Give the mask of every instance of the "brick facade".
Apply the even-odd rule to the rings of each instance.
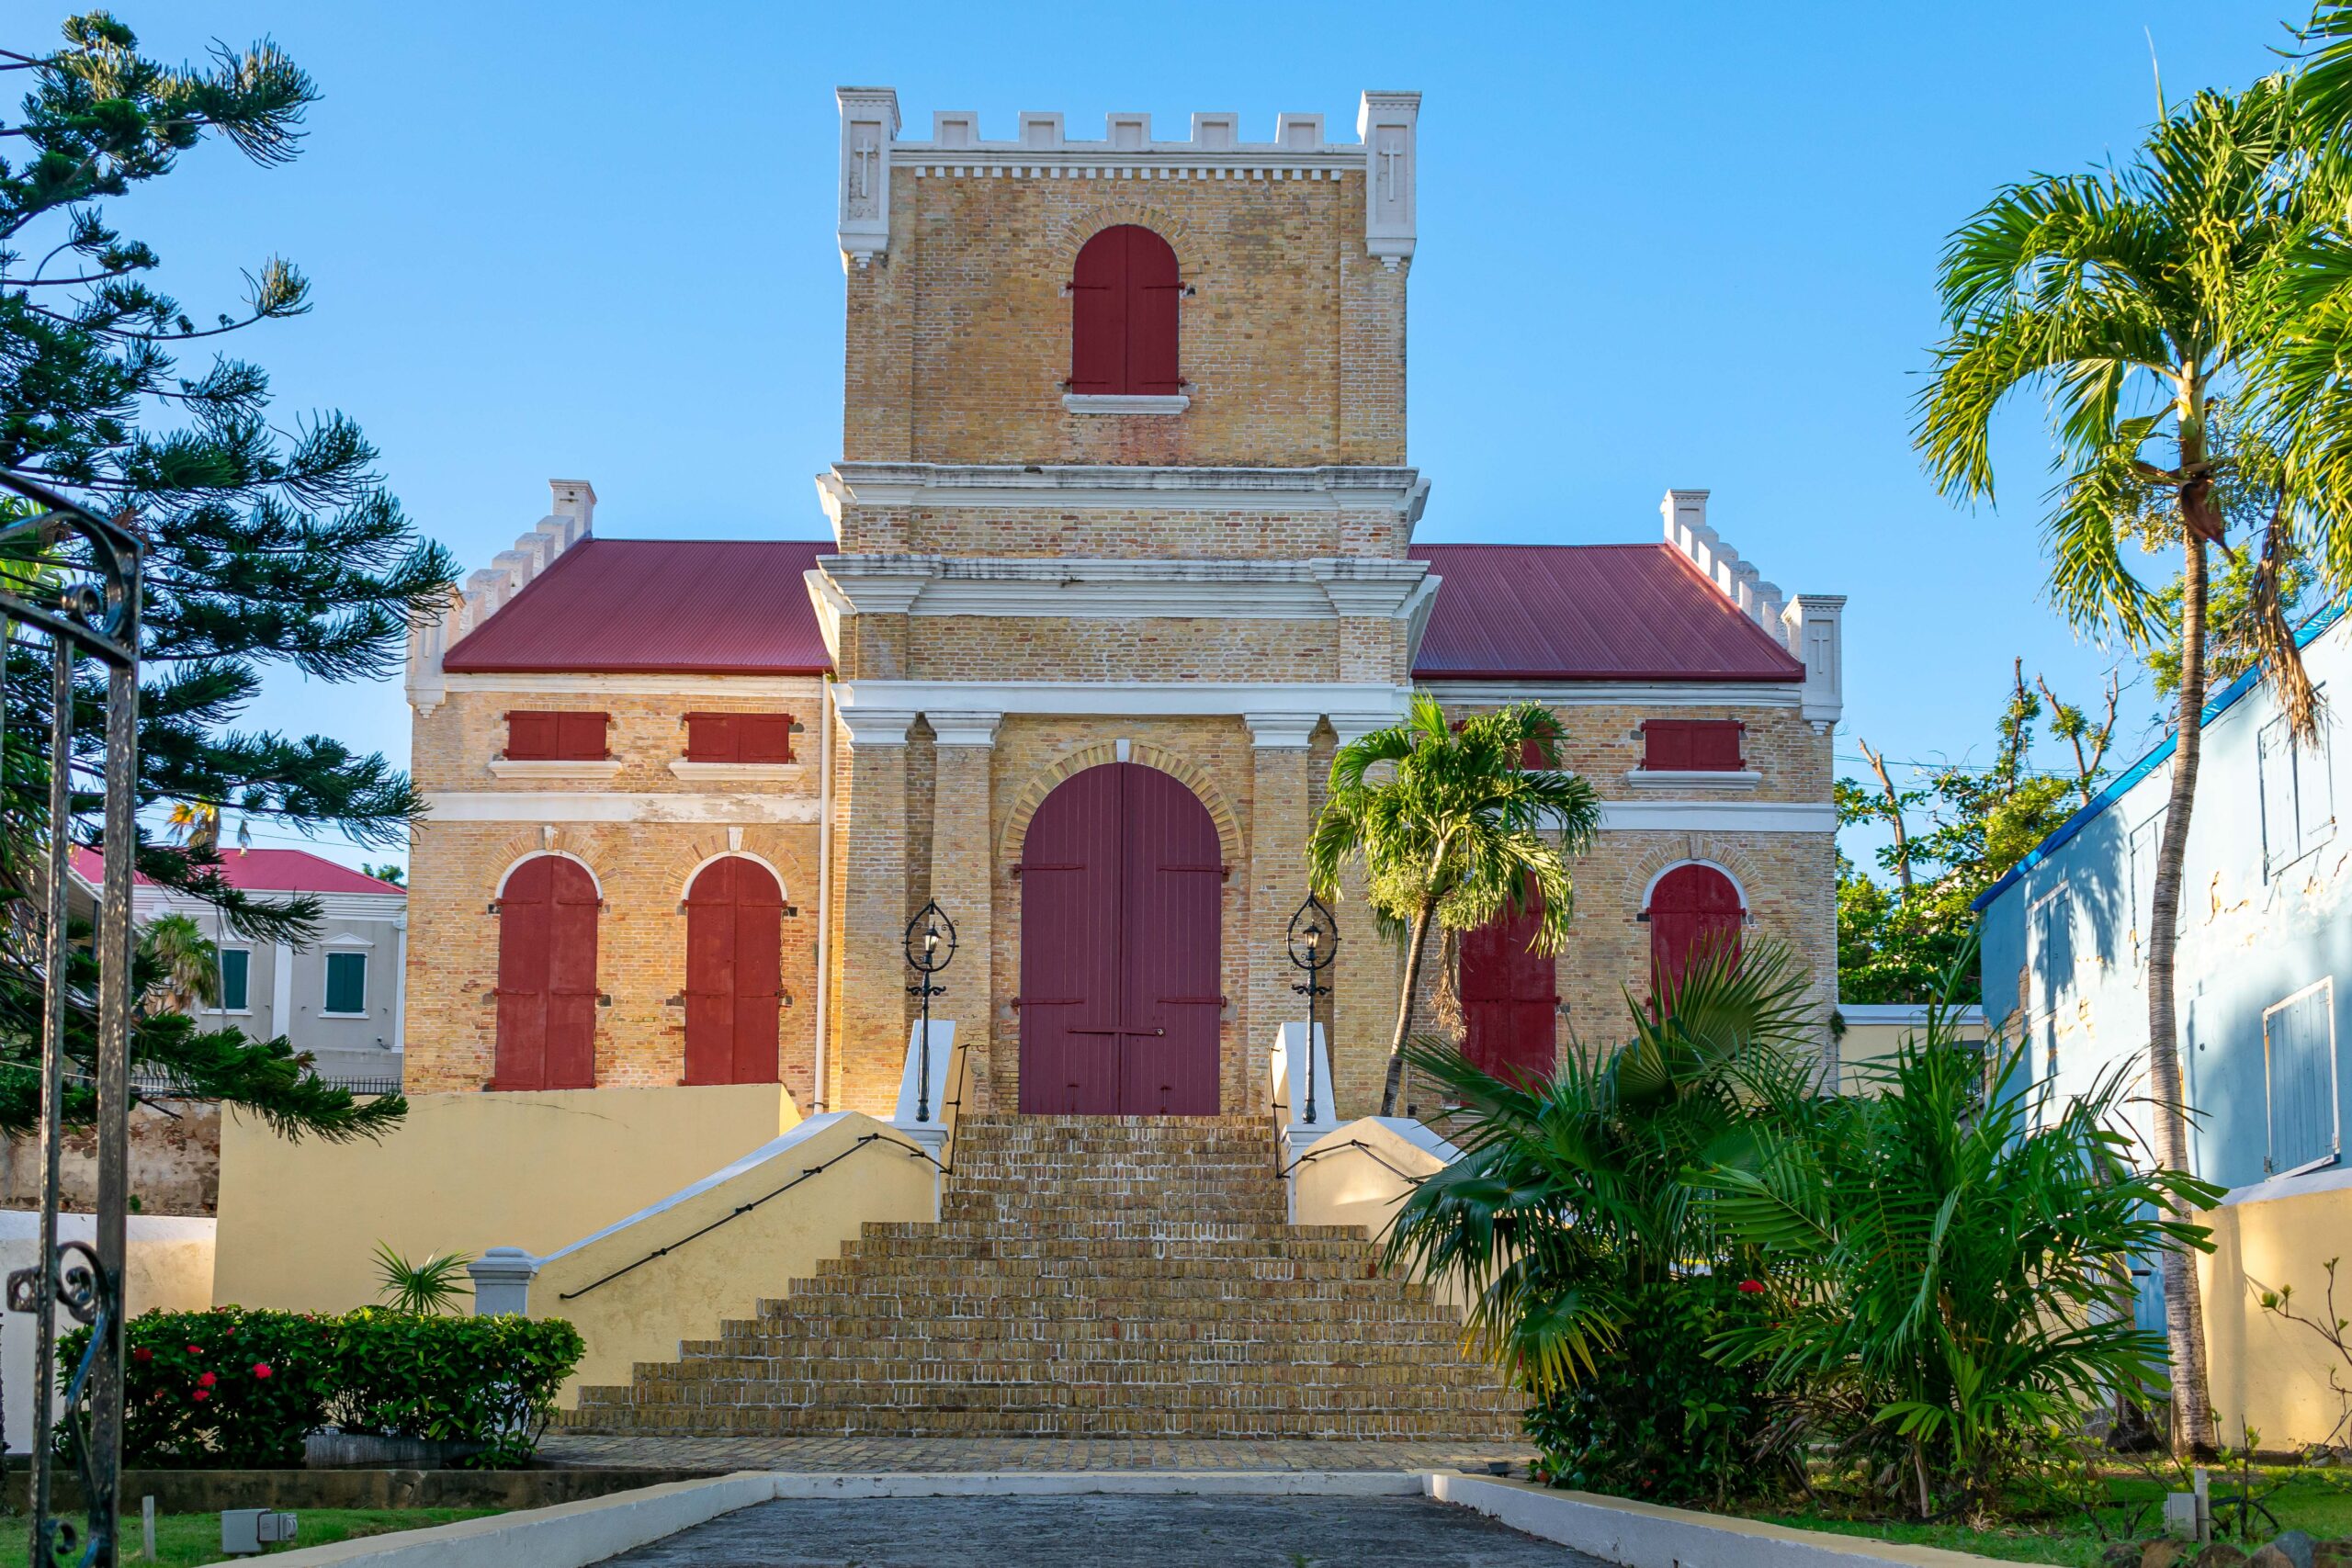
[[[441,808],[416,830],[412,892],[410,1087],[472,1089],[488,1077],[494,1036],[499,877],[526,854],[571,854],[599,880],[599,1083],[674,1083],[682,1049],[683,885],[697,863],[732,848],[772,863],[787,889],[782,1077],[803,1107],[890,1112],[909,1036],[904,928],[927,897],[956,921],[960,946],[939,1009],[973,1045],[967,1106],[1006,1113],[1019,1099],[1023,835],[1055,784],[1114,759],[1168,771],[1202,800],[1219,833],[1220,1099],[1226,1113],[1261,1113],[1274,1029],[1300,1013],[1283,935],[1305,891],[1304,847],[1338,745],[1403,711],[1431,588],[1408,553],[1427,489],[1406,463],[1405,331],[1410,222],[1410,99],[1384,99],[1405,132],[1378,175],[1367,149],[1303,138],[1279,148],[1138,142],[1133,156],[1048,147],[872,141],[896,111],[844,128],[844,456],[819,485],[837,545],[808,576],[836,682],[713,675],[441,677],[431,636],[417,644],[416,779]],[[1831,750],[1815,671],[1732,689],[1555,682],[1566,756],[1626,818],[1577,863],[1574,938],[1559,960],[1563,1043],[1618,1040],[1625,989],[1648,983],[1644,891],[1658,869],[1691,858],[1721,865],[1745,890],[1753,931],[1795,948],[1826,1003],[1834,986]],[[1183,406],[1092,412],[1067,406],[1073,257],[1092,233],[1117,222],[1152,228],[1178,255]],[[1402,966],[1353,886],[1340,900],[1332,1092],[1344,1116],[1375,1110]],[[754,780],[679,776],[686,711],[782,709],[796,718],[794,766]],[[614,767],[595,771],[494,767],[510,707],[608,711]],[[1657,716],[1741,719],[1748,780],[1642,780],[1640,723]],[[1758,579],[1703,526],[1702,492],[1677,492],[1696,520],[1687,592],[1749,606]],[[458,630],[513,597],[503,579],[452,613]],[[1464,687],[1445,699],[1461,711],[1510,698]],[[1658,802],[1698,812],[1679,829],[1652,825]],[[1812,656],[1835,693],[1835,630]]]

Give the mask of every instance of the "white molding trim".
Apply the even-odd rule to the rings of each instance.
[[[248,889],[250,894],[265,900],[280,901],[302,897],[317,900],[322,919],[364,922],[373,921],[398,922],[407,908],[405,894],[361,894],[300,890]],[[217,916],[217,907],[200,898],[171,889],[141,886],[134,901],[134,917],[142,921],[159,913],[177,913],[194,916]]]
[[[1429,581],[1427,562],[1324,558],[1303,561],[1238,559],[964,558],[935,556],[821,555],[814,570],[820,595],[850,614],[1099,618],[1126,621],[1151,617],[1329,620],[1348,616],[1410,621],[1420,610]]]
[[[448,693],[492,693],[529,695],[543,694],[772,697],[803,697],[814,700],[821,691],[823,676],[694,675],[690,674],[493,673],[447,672],[442,679]]]
[[[784,903],[790,904],[789,886],[781,870],[766,858],[748,850],[730,848],[705,858],[691,867],[680,884],[676,901],[682,904],[688,898],[694,882],[705,869],[722,860],[740,859],[758,864],[773,875]]]
[[[757,763],[692,761],[677,758],[667,765],[673,775],[688,783],[718,784],[731,783],[793,783],[801,780],[808,771],[808,764],[798,761]]]
[[[1712,831],[1772,833],[1817,833],[1834,835],[1838,826],[1836,807],[1829,803],[1662,800],[1655,801],[1602,801],[1600,828],[1604,831]]]
[[[1623,776],[1628,786],[1635,789],[1663,791],[1679,788],[1710,788],[1753,792],[1761,783],[1762,773],[1755,770],[1722,771],[1700,770],[1650,770],[1638,768],[1628,772]]]
[[[982,710],[927,710],[923,716],[933,731],[935,744],[942,746],[989,747],[993,745],[1003,716],[1001,711]]]
[[[1096,394],[1065,393],[1061,399],[1066,412],[1083,415],[1177,415],[1186,412],[1192,400],[1188,395]]]
[[[1371,682],[1092,682],[908,681],[847,681],[835,684],[836,710],[856,740],[861,721],[885,730],[895,724],[901,737],[914,714],[938,710],[953,715],[982,706],[1003,714],[1114,717],[1288,716],[1367,723],[1371,729],[1393,725],[1408,710],[1408,687]]]
[[[1752,907],[1743,883],[1736,872],[1723,863],[1702,856],[1690,856],[1662,867],[1647,879],[1640,899],[1639,908],[1646,913],[1657,886],[1663,878],[1676,870],[1693,865],[1702,866],[1716,871],[1731,883],[1739,898],[1743,916],[1750,914]]]
[[[524,822],[546,824],[601,822],[671,823],[704,825],[815,823],[819,817],[815,797],[677,792],[640,793],[496,791],[430,793],[424,797],[431,819],[445,822]]]
[[[369,939],[352,933],[344,933],[330,939],[321,944],[322,948],[371,949],[377,944]]]
[[[834,712],[847,732],[853,749],[906,745],[909,731],[922,710],[912,705],[872,706],[853,713],[844,696],[837,695]],[[845,694],[849,689],[842,685],[838,692]]]
[[[1291,713],[1247,713],[1243,717],[1250,731],[1253,747],[1258,750],[1305,750],[1309,746],[1313,732],[1321,721],[1320,716]]]
[[[895,463],[842,460],[815,479],[821,503],[838,531],[844,507],[1045,506],[1295,513],[1315,511],[1389,510],[1405,513],[1408,525],[1418,521],[1427,502],[1430,482],[1411,467],[1339,464],[1302,468],[1232,468],[1137,465],[1053,465]]]
[[[1803,690],[1799,683],[1717,682],[1655,682],[1586,681],[1566,684],[1555,682],[1456,681],[1435,675],[1417,682],[1443,701],[1475,706],[1502,706],[1531,700],[1554,707],[1611,705],[1644,707],[1709,706],[1801,707]]]
[[[495,883],[492,894],[493,900],[503,899],[504,888],[515,871],[530,860],[549,857],[570,861],[581,866],[589,875],[601,901],[605,895],[594,866],[579,855],[569,852],[548,849],[533,851],[517,858],[503,869]]]
[[[487,763],[490,773],[502,779],[550,782],[602,782],[617,776],[623,765],[619,759],[582,760],[559,760],[492,758]]]

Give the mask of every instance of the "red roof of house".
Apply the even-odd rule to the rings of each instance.
[[[297,849],[242,849],[231,847],[222,852],[221,875],[231,886],[246,891],[265,893],[386,894],[405,897],[405,888],[365,874],[308,851]],[[78,847],[74,850],[74,872],[94,887],[103,877],[103,856],[89,849]],[[138,882],[153,885],[141,875]]]
[[[1664,545],[1556,546],[1442,544],[1416,547],[1410,553],[1443,581],[1419,650],[1414,674],[1418,680],[1512,680],[1799,682],[1804,667],[1750,617],[1739,611],[1679,551]]]
[[[803,577],[818,555],[836,547],[829,541],[695,541],[591,539],[574,545],[489,619],[448,650],[443,668],[453,672],[699,673],[760,675],[820,675],[831,668]]]

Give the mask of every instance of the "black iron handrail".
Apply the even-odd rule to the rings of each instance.
[[[914,1157],[922,1158],[944,1172],[947,1168],[926,1151],[884,1132],[864,1134],[847,1149],[817,1165],[805,1168],[789,1181],[765,1194],[736,1207],[685,1235],[595,1280],[575,1291],[560,1292],[559,1301],[573,1301],[721,1227],[844,1161],[858,1151],[875,1143],[887,1143],[902,1149]]]

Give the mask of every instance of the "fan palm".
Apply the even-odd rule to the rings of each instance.
[[[219,1003],[220,985],[219,949],[193,919],[185,915],[164,914],[150,919],[139,931],[140,956],[153,964],[158,978],[148,996],[168,1011],[189,1012],[198,1005],[213,1006]]]
[[[2268,285],[2297,233],[2292,182],[2278,177],[2298,144],[2292,96],[2282,78],[2268,78],[2238,96],[2205,93],[2162,121],[2133,161],[2090,175],[2041,176],[2003,191],[1951,240],[1940,265],[1939,292],[1949,331],[1922,398],[1917,442],[1938,486],[1957,500],[1993,497],[1992,416],[2014,392],[2042,393],[2061,474],[2044,525],[2053,556],[2052,595],[2076,627],[2144,642],[2160,632],[2155,593],[2126,566],[2122,542],[2134,537],[2180,550],[2178,735],[2154,886],[2148,958],[2150,1095],[2158,1101],[2156,1156],[2168,1168],[2188,1168],[2173,979],[2182,866],[2198,779],[2206,670],[2208,550],[2230,548],[2221,489],[2233,480],[2231,454],[2211,440],[2216,403],[2238,390],[2265,314]],[[2162,1251],[2177,1444],[2208,1447],[2211,1438],[2196,1273],[2179,1247]],[[2288,637],[2280,673],[2292,686],[2301,673]]]
[[[1318,894],[1336,899],[1341,872],[1353,862],[1365,868],[1367,900],[1379,916],[1403,929],[1406,943],[1405,972],[1384,1084],[1381,1114],[1396,1113],[1412,1009],[1432,925],[1456,931],[1474,929],[1535,898],[1541,910],[1532,949],[1555,953],[1566,942],[1573,897],[1567,858],[1589,848],[1598,826],[1599,800],[1582,777],[1559,770],[1558,721],[1539,704],[1522,703],[1450,725],[1435,698],[1417,692],[1406,721],[1341,745],[1332,764],[1329,796],[1307,845],[1311,885]]]
[[[1689,1169],[1747,1122],[1752,1106],[1793,1101],[1815,1082],[1815,1018],[1800,967],[1784,948],[1751,943],[1744,954],[1728,943],[1701,950],[1652,1009],[1645,998],[1627,998],[1634,1038],[1600,1060],[1571,1053],[1549,1079],[1528,1083],[1488,1076],[1449,1043],[1423,1036],[1408,1049],[1411,1062],[1463,1107],[1454,1134],[1464,1156],[1421,1183],[1402,1205],[1387,1247],[1390,1265],[1461,1284],[1472,1303],[1464,1332],[1490,1358],[1507,1364],[1540,1396],[1587,1375],[1617,1338],[1642,1288],[1729,1261],[1690,1184]]]

